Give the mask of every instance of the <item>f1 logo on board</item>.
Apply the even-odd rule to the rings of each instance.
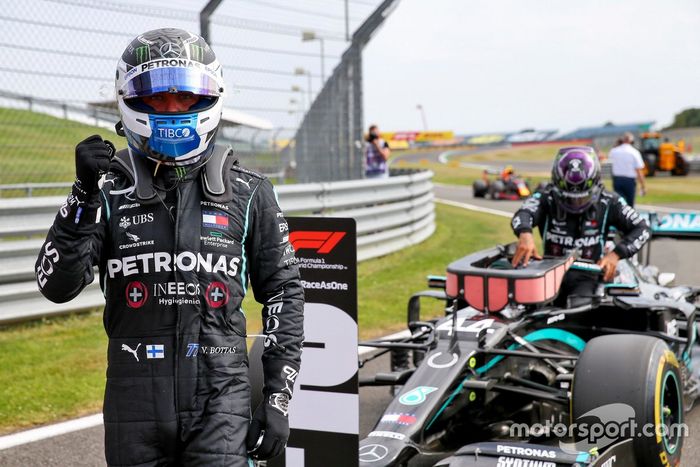
[[[148,298],[148,289],[144,283],[137,281],[133,281],[128,283],[125,291],[126,295],[127,307],[137,309],[143,306],[146,302]]]
[[[314,249],[320,254],[326,254],[331,252],[339,242],[346,234],[346,232],[316,231],[292,231],[289,240],[295,251],[299,251],[301,249]]]

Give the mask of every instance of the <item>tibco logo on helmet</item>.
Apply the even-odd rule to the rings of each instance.
[[[566,211],[572,213],[582,213],[597,201],[602,190],[600,164],[596,152],[592,147],[585,146],[561,148],[557,153],[552,170],[552,178],[554,198],[559,206]]]
[[[159,128],[158,131],[160,137],[167,138],[185,138],[189,137],[191,133],[189,128],[179,128],[175,129],[171,128]]]
[[[169,165],[183,166],[205,161],[211,154],[220,122],[225,88],[221,66],[208,44],[199,36],[181,29],[163,28],[141,34],[129,44],[118,63],[115,83],[118,107],[124,132],[131,152]],[[190,93],[199,97],[190,108],[181,112],[158,112],[144,102],[142,98],[165,92],[170,93]]]

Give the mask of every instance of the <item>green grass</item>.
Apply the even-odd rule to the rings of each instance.
[[[465,185],[469,186],[477,179],[482,178],[483,170],[475,168],[460,167],[458,161],[452,161],[448,164],[444,164],[437,162],[432,162],[426,159],[416,163],[411,163],[403,161],[398,161],[391,167],[402,168],[418,168],[430,170],[434,172],[433,182],[437,183],[455,185]],[[521,172],[519,174],[527,178],[536,186],[538,182],[547,178],[547,174],[538,172]]]
[[[23,110],[0,108],[0,168],[0,184],[8,184],[28,182],[70,182],[75,178],[74,153],[76,144],[91,135],[97,134],[112,141],[118,146],[123,146],[121,139],[115,134],[107,130],[71,121]]]
[[[408,163],[403,161],[399,161],[391,166],[398,168],[418,168],[430,170],[434,173],[433,182],[446,184],[463,185],[471,185],[474,180],[481,177],[482,171],[478,169],[460,167],[455,164],[451,165],[447,165],[436,162],[432,162],[425,160],[418,163]]]
[[[700,203],[700,176],[696,175],[691,175],[683,177],[674,177],[662,175],[646,179],[647,194],[642,197],[637,196],[635,200],[635,204],[645,204],[672,205],[675,203]],[[611,183],[608,179],[606,186],[611,189]]]
[[[102,324],[101,313],[96,312],[0,328],[0,416],[0,434],[99,411],[102,405],[105,377],[107,340]],[[513,239],[506,219],[485,214],[475,213],[448,206],[437,205],[437,230],[430,238],[421,244],[384,257],[360,263],[358,273],[360,335],[363,339],[374,337],[405,328],[407,302],[412,293],[427,288],[426,274],[444,274],[448,263],[473,251]],[[260,328],[260,307],[249,293],[243,306],[248,316],[250,333]],[[435,301],[428,307],[425,316],[442,314],[442,303]]]
[[[0,185],[7,184],[49,182],[72,182],[75,177],[74,153],[76,144],[91,135],[98,134],[114,143],[118,150],[126,146],[126,140],[113,132],[105,129],[26,110],[0,108]],[[279,155],[268,151],[252,156],[246,156],[243,163],[252,166],[273,167],[279,164]],[[35,192],[33,196],[64,195],[68,189],[43,189]],[[25,191],[7,191],[0,194],[5,197],[25,196]]]
[[[554,145],[547,144],[545,145],[523,146],[518,146],[511,148],[501,148],[453,158],[455,160],[462,162],[506,162],[513,161],[548,162],[553,160],[559,145],[553,144]]]
[[[0,433],[99,411],[102,404],[105,377],[107,340],[102,324],[101,312],[85,314],[30,323],[3,328],[0,335]]]

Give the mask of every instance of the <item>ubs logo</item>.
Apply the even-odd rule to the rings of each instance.
[[[153,213],[146,213],[142,214],[138,214],[130,217],[129,216],[125,216],[120,219],[119,224],[120,228],[125,230],[132,225],[138,225],[147,223],[151,223],[154,221],[154,217]]]

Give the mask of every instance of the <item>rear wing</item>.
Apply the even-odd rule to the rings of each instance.
[[[640,212],[640,215],[648,221],[650,225],[652,234],[652,238],[700,239],[700,212],[674,212],[668,213],[646,212]]]

